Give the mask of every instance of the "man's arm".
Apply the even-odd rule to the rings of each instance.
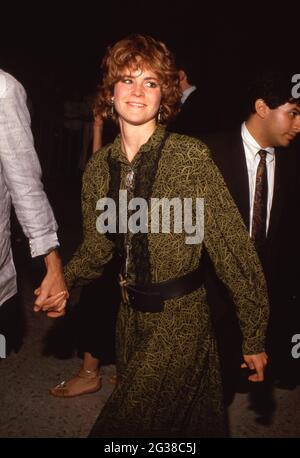
[[[67,300],[69,296],[65,282],[61,260],[57,250],[55,249],[44,257],[47,272],[39,288],[37,288],[34,292],[37,297],[34,306],[34,312],[42,311],[40,310],[47,312],[47,316],[54,318],[64,315]],[[48,300],[51,296],[51,301]]]
[[[0,156],[5,184],[10,195],[19,221],[25,234],[29,240],[30,249],[32,257],[45,256],[47,274],[41,285],[42,299],[47,294],[56,294],[66,289],[63,276],[58,254],[49,256],[49,250],[59,246],[56,232],[57,226],[52,209],[45,194],[41,180],[41,170],[38,158],[34,147],[32,134],[30,126],[30,117],[26,103],[26,94],[22,85],[11,76],[5,73],[1,74],[2,82],[0,120]],[[60,308],[64,302],[60,301]]]

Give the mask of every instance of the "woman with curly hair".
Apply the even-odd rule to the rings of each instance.
[[[103,64],[103,80],[98,92],[96,111],[103,117],[111,117],[119,124],[120,134],[115,140],[93,156],[86,169],[83,180],[82,201],[84,228],[84,240],[64,270],[68,287],[83,284],[101,275],[104,266],[118,251],[123,265],[120,280],[122,296],[117,323],[117,383],[115,389],[101,413],[91,433],[91,437],[222,437],[227,435],[226,417],[223,405],[219,363],[204,283],[204,249],[209,254],[219,276],[229,289],[234,299],[244,339],[243,345],[244,363],[255,372],[248,377],[253,381],[262,381],[266,358],[264,343],[268,311],[268,303],[264,277],[255,250],[227,188],[205,145],[201,141],[180,134],[168,134],[164,125],[178,112],[180,99],[179,80],[172,55],[163,43],[148,36],[136,35],[119,41],[107,51]],[[155,204],[147,214],[144,204],[169,202],[170,222],[168,229],[155,220]],[[189,216],[193,220],[182,229],[183,215],[176,207],[183,202],[194,202],[184,219]],[[204,226],[204,237],[197,237],[200,226]],[[204,200],[203,216],[197,205]],[[115,218],[106,210],[115,208]],[[127,195],[128,207],[121,199]],[[106,305],[99,298],[99,308]],[[108,223],[102,225],[106,214]],[[143,208],[133,212],[139,205]]]

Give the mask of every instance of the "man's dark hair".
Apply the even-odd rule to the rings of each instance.
[[[184,51],[186,52],[180,51],[182,52],[175,53],[175,62],[177,70],[182,70],[186,73],[189,84],[193,85],[197,85],[199,78],[200,71],[199,67],[199,59],[196,58],[196,54],[190,51]]]
[[[286,103],[295,103],[300,104],[300,98],[295,99],[292,95],[292,88],[295,83],[292,83],[292,74],[287,74],[271,71],[262,72],[256,77],[248,88],[245,106],[245,116],[246,118],[255,112],[255,102],[259,99],[263,99],[270,109],[274,109]]]

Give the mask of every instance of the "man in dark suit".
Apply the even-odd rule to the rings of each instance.
[[[300,327],[299,312],[300,308],[299,289],[296,278],[293,262],[300,259],[294,254],[299,252],[299,241],[295,229],[299,224],[298,208],[296,203],[299,198],[299,179],[295,174],[300,172],[295,165],[294,153],[286,148],[300,131],[300,98],[296,99],[292,97],[291,75],[288,80],[278,74],[261,76],[252,86],[249,92],[248,111],[245,122],[235,131],[216,134],[205,139],[235,201],[251,237],[255,243],[266,277],[270,299],[271,313],[266,348],[269,358],[269,379],[252,394],[253,408],[262,404],[256,400],[269,399],[273,380],[287,380],[289,376],[295,377],[300,365],[300,359],[292,361],[291,350],[292,346],[291,341],[293,332],[297,332],[295,325],[297,318]],[[232,399],[235,377],[237,381],[240,341],[241,337],[238,324],[233,317],[233,305],[224,288],[217,278],[208,259],[209,271],[207,278],[210,300],[219,346],[223,371],[225,394],[228,402]],[[263,166],[264,186],[264,218],[262,236],[259,241],[255,240],[257,228],[257,205],[258,187],[262,185],[258,178]],[[270,402],[266,409],[256,410],[261,413],[272,411]],[[294,373],[288,374],[289,369]]]
[[[184,56],[177,57],[177,65],[180,81],[180,86],[182,91],[181,108],[177,117],[167,127],[168,131],[191,136],[198,137],[203,134],[207,134],[216,131],[218,127],[218,120],[216,117],[216,110],[212,111],[212,105],[210,100],[206,98],[210,92],[203,89],[206,85],[203,76],[201,80],[201,86],[198,81],[196,61],[192,57]]]

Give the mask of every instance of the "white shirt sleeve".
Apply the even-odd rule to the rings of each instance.
[[[26,103],[26,94],[23,86],[10,75],[1,73],[0,78],[0,158],[4,181],[1,185],[6,188],[11,197],[18,219],[25,234],[28,238],[32,257],[45,254],[50,248],[59,246],[57,235],[57,224],[54,217],[53,212],[43,188],[41,180],[41,167],[34,146],[30,123],[30,117]]]

